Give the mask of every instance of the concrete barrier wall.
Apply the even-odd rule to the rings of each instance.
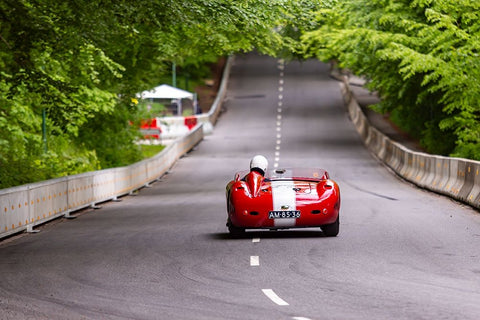
[[[32,231],[35,226],[62,216],[69,216],[71,212],[90,207],[95,207],[96,204],[116,199],[143,187],[156,180],[168,171],[180,157],[188,152],[203,139],[204,135],[211,133],[221,111],[222,104],[225,98],[233,57],[229,57],[223,72],[218,94],[208,113],[188,117],[188,127],[185,117],[178,117],[158,118],[159,123],[163,123],[170,126],[167,139],[175,139],[161,153],[149,159],[139,162],[127,167],[109,169],[60,178],[22,186],[0,190],[0,239],[22,231]],[[197,124],[192,127],[192,121]]]
[[[200,123],[186,135],[182,137],[155,156],[129,166],[98,171],[65,177],[17,187],[0,190],[0,238],[24,231],[32,231],[34,226],[38,225],[62,216],[69,216],[71,212],[89,207],[93,207],[99,203],[115,199],[120,196],[128,194],[143,187],[156,180],[169,170],[178,159],[190,150],[204,138],[203,129]]]
[[[349,116],[368,149],[401,177],[423,188],[439,193],[468,204],[475,208],[480,209],[480,162],[472,160],[439,156],[413,151],[394,141],[372,126],[354,98],[347,79],[343,78],[341,91],[348,109]]]

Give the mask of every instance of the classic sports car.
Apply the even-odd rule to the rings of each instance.
[[[232,236],[241,234],[247,229],[274,229],[320,227],[325,236],[334,237],[339,233],[340,192],[337,183],[329,179],[328,172],[322,169],[306,168],[293,168],[291,169],[283,169],[267,170],[264,176],[255,171],[239,172],[235,174],[234,180],[229,182],[226,188],[227,207],[228,213],[227,226]]]

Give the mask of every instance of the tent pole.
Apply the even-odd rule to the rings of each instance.
[[[44,107],[42,110],[42,133],[44,145],[44,152],[46,153],[48,150],[47,143],[46,126],[46,111]]]
[[[198,107],[197,94],[195,91],[194,96],[194,102],[193,100],[194,112],[193,110],[194,115],[198,114]]]
[[[175,87],[176,87],[176,64],[177,63],[173,62],[172,67],[172,86]]]

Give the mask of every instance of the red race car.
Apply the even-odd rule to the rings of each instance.
[[[227,207],[228,213],[227,226],[231,235],[240,235],[247,229],[274,229],[320,227],[324,235],[330,237],[338,236],[339,230],[340,192],[337,183],[329,178],[328,172],[323,169],[307,168],[299,168],[267,170],[265,165],[264,170],[254,170],[236,173],[233,181],[229,182],[226,188]]]

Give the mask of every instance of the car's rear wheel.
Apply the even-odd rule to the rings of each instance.
[[[321,229],[324,235],[328,237],[334,237],[338,235],[339,231],[339,217],[337,217],[337,219],[334,223],[321,226]]]
[[[235,236],[240,236],[244,234],[245,232],[245,228],[241,228],[233,225],[229,220],[227,223],[227,225],[230,235]]]

